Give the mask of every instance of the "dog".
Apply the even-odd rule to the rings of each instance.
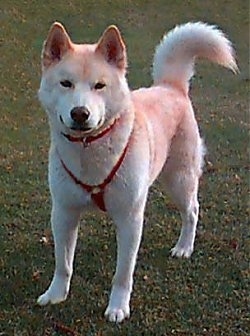
[[[197,196],[199,179],[201,175],[205,148],[201,139],[189,95],[189,82],[194,73],[194,65],[197,58],[204,58],[237,72],[235,53],[231,43],[219,28],[201,22],[187,23],[176,27],[167,34],[156,48],[152,71],[153,83],[151,87],[130,91],[126,78],[127,60],[126,48],[120,32],[116,26],[109,26],[96,44],[76,44],[72,42],[63,25],[55,21],[51,28],[42,50],[42,74],[39,92],[39,100],[47,113],[50,127],[51,141],[49,156],[49,183],[52,199],[51,223],[55,246],[55,269],[52,281],[47,290],[38,299],[38,305],[54,304],[65,300],[68,294],[73,270],[73,262],[80,214],[90,209],[97,209],[107,212],[112,219],[116,228],[118,249],[116,270],[113,279],[111,293],[105,315],[110,322],[121,322],[130,315],[130,300],[133,284],[133,274],[142,234],[145,206],[149,188],[158,176],[164,188],[168,192],[180,211],[182,220],[181,232],[175,247],[171,250],[172,256],[189,258],[193,251],[199,208]]]

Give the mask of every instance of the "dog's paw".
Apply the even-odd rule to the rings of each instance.
[[[130,295],[131,291],[125,288],[118,286],[114,285],[112,289],[112,290],[108,306],[105,312],[105,317],[111,322],[119,323],[123,321],[125,318],[129,318],[130,314],[130,306],[129,308]]]
[[[172,257],[178,257],[182,258],[180,257],[188,258],[190,257],[193,251],[193,247],[187,246],[182,247],[177,244],[174,248],[171,249],[171,253]]]
[[[129,307],[125,307],[121,308],[110,307],[108,306],[105,312],[105,317],[111,322],[119,323],[123,321],[125,318],[129,318],[130,314],[130,312]]]
[[[49,291],[46,291],[46,292],[39,296],[37,300],[37,304],[41,306],[44,306],[50,303],[52,303],[51,299],[50,296],[51,298]]]
[[[44,306],[48,304],[56,304],[66,300],[67,296],[67,292],[65,295],[61,295],[58,293],[59,294],[51,293],[50,289],[49,291],[48,289],[45,293],[40,296],[39,297],[37,300],[37,304],[41,306]]]
[[[52,282],[50,286],[47,291],[46,291],[38,298],[37,303],[41,306],[43,306],[49,304],[56,304],[66,300],[68,294],[69,288],[69,283],[66,282],[61,279],[62,280],[55,278]]]
[[[65,293],[62,295],[61,293],[57,293],[53,292],[52,291],[48,289],[45,293],[38,297],[37,304],[41,306],[44,306],[48,304],[56,304],[65,301],[67,297],[67,293]]]

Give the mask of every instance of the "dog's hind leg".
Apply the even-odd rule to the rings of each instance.
[[[198,219],[199,209],[199,204],[197,198],[197,188],[195,185],[193,193],[188,197],[187,193],[183,198],[187,197],[186,200],[181,199],[181,202],[176,201],[176,203],[180,210],[181,214],[182,222],[182,226],[180,235],[178,240],[175,246],[171,251],[172,256],[182,257],[186,257],[186,258],[190,257],[192,253],[194,248],[194,244]],[[196,181],[195,184],[199,184]]]
[[[175,247],[171,250],[172,256],[183,257],[189,258],[193,251],[199,212],[199,204],[197,195],[198,191],[199,178],[201,174],[204,150],[202,141],[198,136],[196,139],[190,149],[189,146],[185,147],[188,141],[185,137],[186,142],[181,141],[181,137],[173,144],[172,153],[171,151],[163,172],[163,178],[170,195],[180,211],[182,220],[182,226],[180,235]]]

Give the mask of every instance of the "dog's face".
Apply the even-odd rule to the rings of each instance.
[[[98,129],[112,123],[119,113],[123,112],[130,100],[128,85],[125,77],[126,73],[126,52],[125,47],[118,29],[114,26],[109,27],[105,32],[97,44],[90,45],[84,44],[73,44],[63,26],[58,23],[54,23],[51,28],[43,49],[42,56],[42,77],[39,92],[39,98],[42,104],[48,113],[51,125],[60,132],[77,135],[83,135],[98,131]]]

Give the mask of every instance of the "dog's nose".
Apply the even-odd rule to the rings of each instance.
[[[80,125],[83,125],[87,120],[90,114],[89,110],[85,107],[84,106],[80,106],[78,107],[74,107],[71,111],[71,117],[73,121]]]

